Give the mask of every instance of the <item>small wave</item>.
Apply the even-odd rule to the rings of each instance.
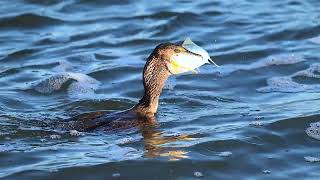
[[[280,77],[273,77],[267,80],[267,85],[268,86],[257,89],[258,92],[266,92],[264,93],[272,92],[286,92],[290,93],[299,92],[319,92],[320,90],[320,84],[304,84],[298,83],[293,80],[293,78],[297,77],[316,78],[320,78],[320,73],[319,75],[320,69],[320,64],[316,63],[311,65],[308,69],[296,72],[293,75]]]
[[[64,35],[60,34],[51,34],[47,36],[34,43],[36,45],[47,45],[57,43],[66,43],[70,41],[71,40],[70,36],[63,34]]]
[[[48,78],[41,80],[33,85],[32,88],[36,91],[40,93],[47,94],[49,94],[59,90],[68,82],[70,82],[70,83],[67,89],[68,93],[68,95],[72,98],[88,98],[95,97],[95,91],[98,87],[100,84],[100,82],[93,78],[87,75],[82,73],[70,72],[70,70],[73,70],[72,64],[66,61],[61,61],[58,66],[56,66],[53,70],[53,71],[58,73],[53,75]]]
[[[116,0],[107,0],[109,1],[101,0],[82,0],[78,1],[78,3],[88,5],[88,4],[97,6],[110,5],[126,5],[130,2],[128,0],[124,0],[120,1]]]
[[[32,4],[41,5],[45,6],[57,4],[62,1],[58,0],[23,0],[26,2]]]
[[[233,64],[221,66],[220,68],[216,68],[214,72],[216,75],[221,76],[226,76],[234,72],[241,71],[250,71],[252,70],[270,66],[277,65],[285,65],[296,64],[305,61],[305,60],[303,57],[295,55],[278,55],[280,56],[275,56],[269,57],[263,60],[246,65],[239,64],[235,65]]]
[[[66,73],[62,73],[54,75],[46,79],[42,80],[38,83],[34,85],[33,86],[34,90],[36,90],[36,91],[44,94],[48,94],[61,89],[63,85],[69,81],[75,80],[77,82],[73,82],[69,85],[68,90],[69,95],[73,97],[79,97],[83,95],[93,95],[95,90],[98,88],[99,83],[100,82],[87,75],[79,73],[65,72]]]
[[[4,17],[0,19],[0,27],[5,28],[20,27],[29,28],[33,28],[45,26],[62,23],[63,22],[62,20],[46,16],[44,16],[32,13],[24,13],[26,14],[21,14],[16,16],[8,17]]]
[[[60,89],[64,83],[66,83],[69,79],[70,81],[70,76],[67,74],[57,74],[59,75],[55,75],[48,78],[40,81],[40,82],[33,85],[33,89],[40,93],[47,94],[51,93]]]
[[[160,19],[165,19],[173,17],[180,17],[185,19],[190,18],[194,18],[198,16],[196,13],[188,12],[181,12],[165,11],[159,11],[161,12],[157,12],[150,14],[143,15],[139,16],[137,16],[135,17],[140,19],[143,18]]]
[[[14,60],[28,56],[33,54],[39,51],[40,50],[34,49],[20,49],[22,50],[17,50],[6,55],[4,58],[0,59],[2,61]]]
[[[305,39],[305,37],[312,37],[314,31],[318,31],[318,26],[312,27],[312,26],[310,27],[290,29],[285,29],[283,28],[277,31],[274,31],[266,35],[264,35],[262,39],[269,41],[278,41],[291,40],[289,41]]]

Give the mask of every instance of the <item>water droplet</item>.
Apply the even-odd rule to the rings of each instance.
[[[121,176],[120,173],[114,173],[113,172],[112,177],[117,178]]]
[[[54,134],[49,136],[51,137],[49,138],[54,139],[60,139],[61,137],[61,136],[57,134]]]
[[[232,152],[228,151],[223,151],[225,152],[221,152],[217,155],[223,157],[227,157],[232,155]]]
[[[263,123],[260,121],[254,121],[249,124],[252,126],[259,126],[257,127],[262,126],[263,126]]]
[[[199,177],[203,177],[203,173],[196,171],[195,173],[194,171],[194,176]]]
[[[262,172],[265,174],[270,174],[272,172],[269,170],[263,170]]]
[[[72,130],[68,133],[70,133],[70,135],[75,136],[81,136],[85,133],[81,132],[80,132],[76,130]]]
[[[310,156],[306,156],[305,158],[304,156],[305,161],[310,162],[320,162],[320,158]]]
[[[9,137],[5,137],[5,140],[11,140],[11,138]]]

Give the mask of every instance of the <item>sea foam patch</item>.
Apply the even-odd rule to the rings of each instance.
[[[320,122],[315,122],[317,123],[312,123],[311,122],[310,127],[308,127],[305,131],[308,136],[315,139],[320,140]]]
[[[68,95],[72,98],[88,98],[95,97],[95,90],[99,87],[100,83],[100,82],[93,78],[83,73],[69,72],[67,71],[72,69],[72,67],[70,63],[66,62],[60,63],[59,61],[59,66],[56,67],[52,70],[57,73],[45,79],[43,79],[33,84],[32,87],[37,92],[45,94],[49,94],[59,90],[65,85],[67,84],[69,85],[67,89],[68,93]]]
[[[313,78],[320,78],[320,63],[314,63],[316,64],[311,64],[309,68],[305,70],[300,71],[292,75],[295,77],[298,76],[301,76]]]
[[[294,81],[294,78],[298,77],[309,78],[320,78],[320,63],[316,63],[311,65],[310,66],[310,67],[304,70],[299,71],[293,74],[288,76],[278,77],[273,77],[267,80],[267,86],[260,88],[257,89],[258,92],[266,92],[264,93],[273,92],[286,92],[290,93],[299,92],[320,92],[320,84],[302,84]]]
[[[257,91],[260,92],[266,92],[264,93],[271,92],[285,92],[289,93],[302,92],[315,92],[320,91],[320,85],[313,85],[301,84],[293,81],[292,77],[274,77],[267,80],[267,85],[266,87],[258,88]]]
[[[271,56],[265,59],[249,64],[234,64],[224,65],[218,68],[213,70],[214,73],[219,76],[226,76],[232,73],[239,71],[250,71],[252,70],[266,67],[271,66],[286,65],[295,64],[306,61],[302,56],[296,55],[280,55],[276,56]]]
[[[316,162],[320,162],[320,158],[316,157],[308,156],[306,156],[304,157],[305,161],[315,163]]]

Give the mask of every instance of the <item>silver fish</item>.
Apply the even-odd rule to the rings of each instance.
[[[204,61],[204,63],[209,63],[214,65],[218,67],[219,67],[210,57],[207,51],[193,42],[190,38],[186,38],[182,45],[184,48],[191,52],[196,54],[201,55]]]

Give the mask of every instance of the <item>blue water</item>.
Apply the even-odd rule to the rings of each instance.
[[[9,179],[166,179],[317,179],[320,174],[319,162],[311,162],[309,157],[320,158],[318,135],[307,135],[306,130],[311,124],[320,121],[320,66],[319,62],[320,52],[320,1],[313,0],[305,1],[291,0],[275,1],[233,0],[219,1],[190,1],[186,0],[154,2],[141,0],[137,1],[69,0],[2,0],[0,7],[0,178]],[[187,37],[191,37],[193,41],[205,48],[220,67],[216,68],[209,65],[201,67],[199,74],[188,73],[170,77],[161,96],[157,118],[159,125],[151,128],[135,128],[114,133],[64,131],[53,126],[54,122],[86,112],[99,110],[118,111],[132,107],[142,96],[143,90],[141,75],[147,57],[158,44],[165,42],[181,42]],[[48,78],[76,72],[89,81],[93,78],[98,82],[86,84],[77,89],[70,88],[73,81],[54,91],[45,93],[37,90],[36,85]]]

